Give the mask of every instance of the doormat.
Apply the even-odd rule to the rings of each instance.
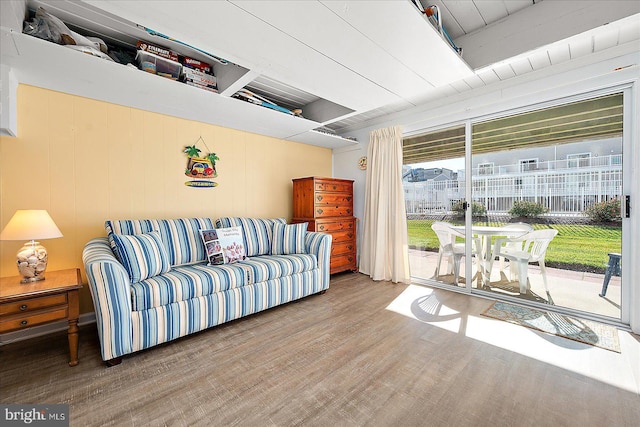
[[[557,313],[538,310],[508,303],[498,301],[482,313],[485,317],[490,317],[569,339],[620,353],[618,331],[615,327],[592,321],[571,317]]]

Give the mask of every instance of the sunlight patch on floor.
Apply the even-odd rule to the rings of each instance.
[[[406,289],[393,301],[388,305],[386,309],[416,320],[456,333],[562,368],[634,393],[640,393],[640,366],[632,366],[639,363],[640,343],[626,332],[619,331],[622,354],[541,332],[506,322],[481,316],[480,312],[489,307],[492,302],[471,296],[473,303],[461,303],[461,295],[417,285],[408,285]],[[469,313],[470,307],[483,306],[478,312]]]

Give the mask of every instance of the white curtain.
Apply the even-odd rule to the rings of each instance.
[[[410,282],[406,212],[402,182],[402,129],[399,125],[390,128],[374,130],[370,135],[370,141],[368,149],[362,243],[359,267],[361,272],[368,275],[374,280],[389,280],[393,282]]]

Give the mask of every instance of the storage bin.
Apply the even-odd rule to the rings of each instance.
[[[182,65],[178,62],[167,59],[146,51],[138,50],[136,55],[136,59],[139,69],[174,80],[178,80],[182,70]]]

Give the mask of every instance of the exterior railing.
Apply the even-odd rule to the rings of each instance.
[[[495,166],[492,171],[486,167],[474,169],[472,177],[472,200],[482,203],[490,213],[505,213],[512,207],[514,202],[525,200],[539,203],[548,208],[551,214],[581,214],[589,205],[619,197],[622,192],[622,155],[606,156],[543,162],[531,164]],[[466,187],[463,174],[459,174],[458,180],[404,182],[406,206],[407,213],[426,213],[449,212],[454,203],[464,199]]]

